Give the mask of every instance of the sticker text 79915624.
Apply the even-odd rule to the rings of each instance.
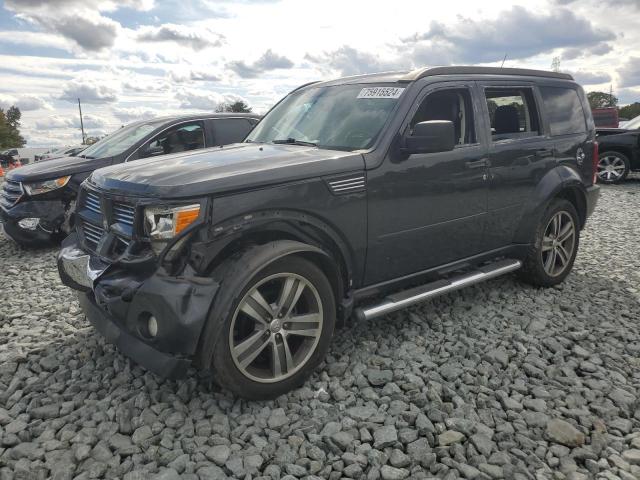
[[[404,88],[390,87],[364,87],[359,93],[357,97],[359,99],[396,99],[400,97],[404,90]]]

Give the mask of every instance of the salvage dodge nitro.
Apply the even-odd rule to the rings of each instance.
[[[442,67],[353,77],[305,85],[285,96],[260,122],[243,142],[219,149],[182,153],[168,159],[147,159],[97,170],[84,182],[78,196],[76,230],[63,243],[57,264],[64,283],[79,291],[80,304],[97,330],[134,360],[161,376],[178,377],[192,364],[212,374],[219,384],[247,398],[272,398],[300,385],[326,356],[336,323],[353,315],[363,321],[472,284],[514,271],[525,281],[545,288],[559,283],[570,273],[577,252],[580,233],[597,202],[597,148],[594,125],[583,90],[566,74],[528,70],[469,67]]]

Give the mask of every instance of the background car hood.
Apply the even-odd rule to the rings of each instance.
[[[364,160],[361,154],[294,145],[255,144],[243,143],[185,153],[157,157],[109,167],[94,171],[89,181],[99,188],[118,194],[173,198],[203,196],[216,193],[249,188],[356,170],[364,169]]]
[[[29,164],[7,172],[7,179],[15,181],[28,182],[38,181],[57,178],[63,176],[89,171],[112,164],[112,157],[100,159],[90,159],[79,157],[62,157],[39,163]]]

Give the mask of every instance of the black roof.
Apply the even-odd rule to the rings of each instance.
[[[411,71],[394,71],[352,76],[321,82],[313,82],[302,86],[297,89],[301,89],[311,85],[319,85],[328,86],[346,84],[375,83],[409,83],[428,76],[451,75],[480,75],[541,77],[568,80],[574,80],[571,75],[564,73],[530,69],[489,67],[465,66],[450,66],[446,67],[427,67],[418,69]]]

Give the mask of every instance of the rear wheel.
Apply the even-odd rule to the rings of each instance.
[[[231,300],[226,308],[227,314],[212,355],[212,365],[216,380],[223,386],[246,398],[255,399],[273,398],[299,386],[325,357],[334,330],[336,310],[334,295],[329,281],[320,269],[312,263],[300,257],[290,256],[279,260],[266,267],[251,278]]]
[[[628,157],[621,153],[613,151],[606,151],[599,155],[598,171],[597,173],[599,182],[610,184],[614,184],[623,181],[627,176],[630,170],[630,163]]]
[[[520,277],[528,283],[538,286],[549,287],[562,282],[571,271],[578,250],[580,233],[577,213],[572,203],[564,199],[556,199],[551,203],[542,217],[536,231],[534,241],[523,263],[523,267],[519,273]]]

